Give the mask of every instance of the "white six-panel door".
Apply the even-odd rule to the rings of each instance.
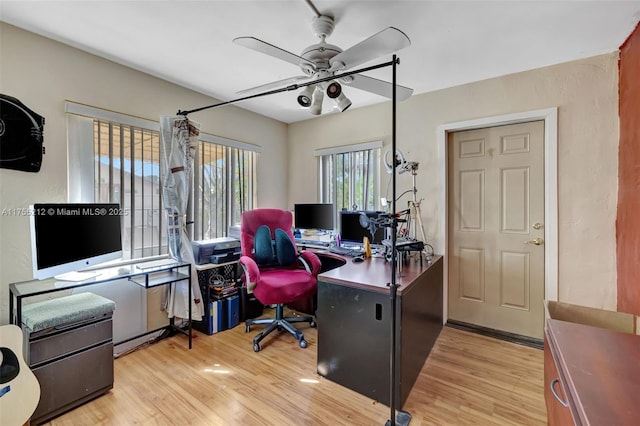
[[[544,121],[533,122],[456,132],[449,135],[449,281],[449,319],[542,339],[544,319],[543,299],[544,291]]]

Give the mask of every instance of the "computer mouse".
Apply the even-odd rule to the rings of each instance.
[[[353,262],[355,263],[359,263],[364,261],[364,257],[360,256],[357,256],[353,258]]]

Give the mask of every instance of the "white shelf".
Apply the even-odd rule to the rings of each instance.
[[[211,263],[199,265],[195,265],[195,269],[198,271],[202,271],[206,270],[213,269],[229,265],[237,264],[240,260],[233,260],[235,261],[226,262],[217,264]]]
[[[161,271],[156,271],[148,272],[130,277],[131,281],[145,288],[149,288],[161,285],[164,285],[189,279],[189,275],[173,270],[165,270]]]

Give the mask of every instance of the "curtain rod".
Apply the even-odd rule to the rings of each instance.
[[[212,108],[231,104],[250,99],[283,92],[288,91],[296,90],[300,88],[328,81],[336,80],[336,79],[353,75],[393,65],[399,63],[399,59],[395,58],[391,61],[353,71],[342,73],[337,76],[331,76],[314,80],[310,82],[290,85],[279,89],[276,89],[223,102],[185,111],[180,110],[176,113],[185,117],[189,114]]]

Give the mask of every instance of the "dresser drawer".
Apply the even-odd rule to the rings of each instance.
[[[39,424],[75,407],[108,391],[113,387],[114,377],[113,344],[109,342],[93,348],[32,369],[39,382],[41,389],[41,395],[39,404],[31,419],[32,424]]]
[[[29,340],[29,363],[31,367],[35,367],[72,353],[86,349],[103,343],[112,341],[112,320],[110,316],[108,319],[83,325],[63,331],[53,333]]]
[[[544,390],[545,402],[547,410],[548,426],[569,426],[575,424],[571,411],[566,393],[564,389],[565,384],[561,378],[554,360],[548,337],[545,330],[544,347]]]

